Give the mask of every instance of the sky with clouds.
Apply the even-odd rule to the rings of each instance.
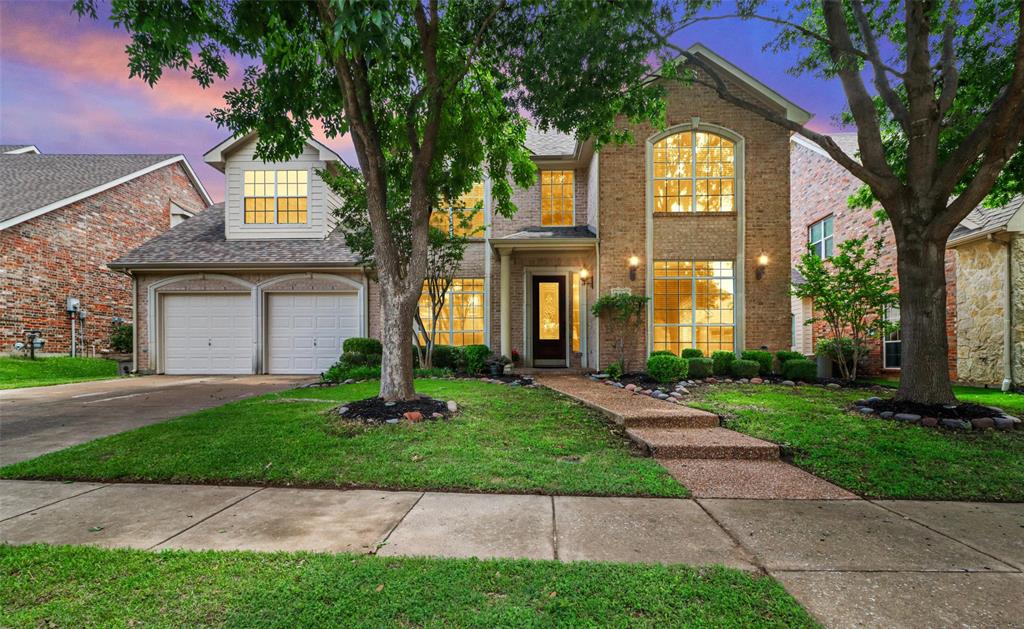
[[[215,200],[223,198],[222,174],[202,162],[202,154],[228,135],[205,117],[213,108],[223,104],[222,94],[240,79],[243,63],[233,60],[229,79],[204,90],[181,73],[167,73],[153,89],[139,79],[129,79],[124,49],[129,37],[106,20],[80,19],[70,11],[71,0],[0,0],[0,144],[35,144],[44,153],[184,153]],[[675,42],[686,46],[699,41],[815,115],[808,125],[817,130],[834,130],[845,103],[839,83],[826,83],[807,77],[794,77],[786,72],[795,57],[762,52],[762,48],[774,33],[769,25],[728,21],[706,23],[681,34]],[[349,161],[355,163],[348,138],[329,140],[320,138]]]

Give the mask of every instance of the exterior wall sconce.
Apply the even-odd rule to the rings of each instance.
[[[757,260],[756,274],[756,279],[759,280],[763,279],[766,273],[766,269],[769,261],[767,254],[761,253]]]
[[[586,286],[591,286],[593,283],[593,278],[590,273],[588,269],[584,267],[578,271],[578,275],[581,285]]]
[[[637,270],[639,266],[640,262],[639,258],[634,255],[628,259],[629,277],[631,281],[636,281]]]

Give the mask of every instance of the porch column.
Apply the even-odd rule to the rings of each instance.
[[[507,357],[511,357],[511,304],[510,294],[511,272],[510,253],[503,250],[500,254],[500,299],[499,303],[500,321],[500,354]]]

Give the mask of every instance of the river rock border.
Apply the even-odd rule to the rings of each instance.
[[[854,411],[862,415],[871,416],[876,416],[883,419],[925,427],[967,431],[992,429],[1005,431],[1020,428],[1021,424],[1021,419],[1008,414],[996,407],[986,406],[991,412],[990,416],[979,417],[970,419],[960,418],[924,416],[914,413],[904,413],[889,411],[878,411],[872,405],[885,401],[877,396],[853,402],[852,407]]]

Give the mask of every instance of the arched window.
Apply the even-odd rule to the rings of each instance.
[[[653,185],[654,197],[653,212],[658,213],[670,213],[693,212],[707,213],[736,211],[737,207],[735,198],[736,154],[734,141],[717,134],[703,131],[686,130],[666,137],[653,145]]]

